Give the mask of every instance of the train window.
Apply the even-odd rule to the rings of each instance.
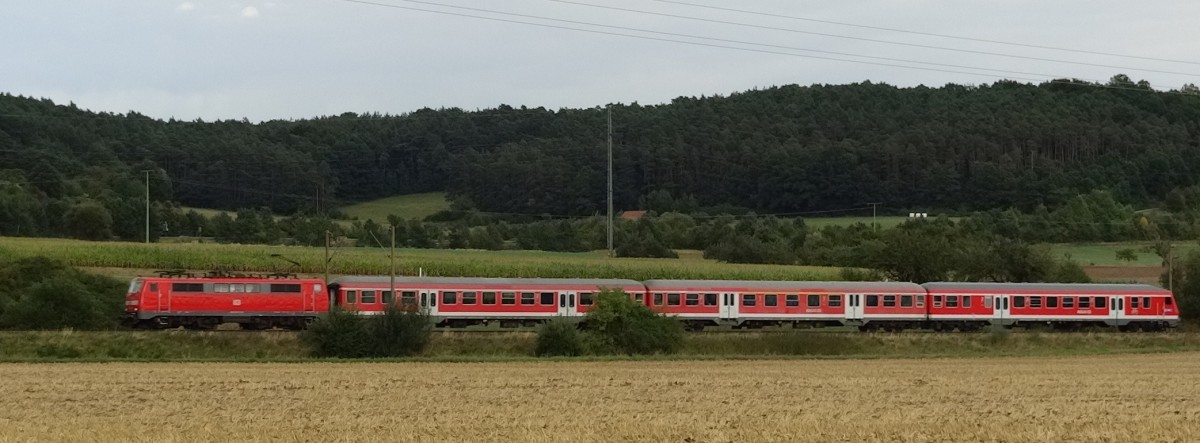
[[[454,291],[444,291],[441,293],[442,297],[442,301],[443,305],[448,304],[452,305],[457,303],[457,293]]]
[[[916,307],[922,307],[922,309],[925,305],[925,296],[923,295],[917,295],[916,298]]]
[[[158,290],[158,284],[156,283],[151,283],[149,286],[149,290],[152,292],[157,292]],[[141,288],[142,282],[137,282],[137,287],[135,290],[129,291],[132,292],[140,292]]]
[[[787,294],[785,297],[785,302],[786,306],[791,307],[799,307],[799,295],[795,294]]]
[[[662,306],[664,301],[664,297],[662,293],[654,293],[653,296],[653,301],[655,306]]]
[[[489,305],[496,305],[496,293],[488,291],[482,293],[482,304]]]
[[[512,305],[516,304],[516,296],[514,292],[503,292],[501,295],[501,303],[505,305]],[[585,294],[590,298],[590,293],[586,293],[581,293],[581,298]]]
[[[270,284],[270,292],[275,293],[301,293],[301,284]]]
[[[235,293],[242,293],[247,292],[246,289],[246,285],[244,284],[230,284],[230,292]]]
[[[699,299],[699,294],[693,293],[688,293],[685,297],[685,302],[687,306],[695,306],[699,305],[700,300]]]
[[[1151,307],[1150,298],[1148,297],[1143,297],[1143,301],[1142,305],[1144,308],[1148,308]]]
[[[462,292],[462,304],[473,305],[477,303],[477,293],[473,291]]]
[[[718,295],[714,293],[705,293],[704,296],[704,306],[717,306],[717,301]]]
[[[218,283],[219,284],[214,284],[214,292],[219,293],[226,293],[230,292],[230,285],[228,284]]]
[[[756,298],[755,294],[742,294],[742,306],[746,306],[751,307],[755,306],[756,302]]]
[[[540,295],[540,305],[554,305],[554,292],[541,292]]]
[[[884,295],[883,298],[883,307],[896,307],[896,295]]]
[[[1042,298],[1038,296],[1032,296],[1029,298],[1029,302],[1030,308],[1039,308],[1039,310],[1042,306]]]
[[[361,303],[367,304],[368,303],[376,303],[376,291],[370,290],[364,290],[361,294]]]
[[[830,295],[829,298],[828,305],[831,307],[840,307],[842,304],[842,295]]]
[[[681,298],[679,293],[667,293],[667,304],[671,306],[677,306],[681,304]]]
[[[401,291],[401,305],[406,306],[413,306],[417,304],[416,295],[416,291]]]
[[[132,281],[128,290],[128,293],[137,293],[141,291],[143,287],[144,282],[139,280]],[[157,284],[151,284],[151,291],[157,291]]]
[[[1021,308],[1025,307],[1025,297],[1023,296],[1017,296],[1013,297],[1013,307],[1017,308]]]
[[[1094,300],[1093,306],[1096,308],[1106,308],[1107,306],[1107,297],[1095,297]]]
[[[879,296],[877,295],[867,295],[866,300],[866,306],[871,307],[877,307],[879,303]]]
[[[1078,302],[1078,308],[1082,309],[1086,309],[1090,308],[1090,304],[1091,299],[1088,297],[1079,297]]]
[[[778,305],[778,294],[764,294],[764,306],[773,307]]]
[[[1172,306],[1173,304],[1173,299],[1168,297],[1169,298],[1165,298],[1164,302],[1166,306]]]
[[[959,302],[959,296],[955,295],[946,296],[945,303],[945,308],[957,308],[959,305],[958,300]]]
[[[941,308],[943,304],[943,296],[938,295],[933,297],[933,307],[936,308]]]
[[[579,292],[579,305],[588,306],[593,305],[592,293],[590,292]]]
[[[260,286],[256,284],[245,284],[243,292],[250,293],[255,293],[260,292]],[[314,292],[320,292],[319,285],[314,285]]]
[[[1074,298],[1072,297],[1063,297],[1061,301],[1062,301],[1062,307],[1065,308],[1074,308]]]
[[[913,296],[911,295],[902,295],[901,298],[901,307],[912,307],[913,305]]]
[[[808,307],[820,307],[820,296],[815,294],[811,294],[807,296],[806,303]]]
[[[971,301],[973,297],[971,296],[963,296],[961,306],[964,308],[970,308],[971,306]]]
[[[346,290],[345,293],[345,303],[357,303],[357,297],[358,291],[354,290]]]
[[[381,302],[386,305],[390,305],[394,303],[394,291],[381,291]]]
[[[644,304],[645,300],[645,294],[643,293],[636,293],[634,296],[635,300],[640,304]]]
[[[993,307],[992,302],[992,298],[989,296],[984,296],[983,299],[983,304],[984,308],[988,308],[989,309]]]
[[[1130,298],[1129,307],[1132,309],[1137,309],[1140,307],[1139,304],[1139,298],[1137,297],[1132,297]]]
[[[535,302],[535,294],[532,292],[522,292],[521,295],[521,305],[533,305]]]
[[[1059,303],[1059,299],[1056,297],[1046,297],[1045,304],[1047,309],[1058,308]]]

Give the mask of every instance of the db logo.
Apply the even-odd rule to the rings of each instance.
[[[233,305],[234,306],[241,306],[242,303],[240,299],[236,299],[232,301]]]

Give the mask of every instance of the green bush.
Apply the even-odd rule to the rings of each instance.
[[[84,273],[61,262],[40,257],[35,257],[0,263],[0,329],[110,329],[118,325],[124,310],[125,283],[111,278]]]
[[[577,356],[583,354],[585,349],[583,336],[578,329],[578,323],[565,317],[557,317],[539,326],[537,333],[535,356]]]
[[[359,358],[398,357],[418,355],[429,344],[432,330],[432,322],[428,315],[420,312],[408,312],[395,307],[389,307],[380,315],[367,317],[348,311],[335,308],[312,324],[301,336],[301,340],[307,345],[312,355],[318,357]]]
[[[633,300],[621,290],[603,290],[598,295],[596,302],[587,312],[583,327],[592,352],[604,354],[667,354],[677,352],[683,344],[684,334],[682,324],[674,318],[657,314],[644,305]]]

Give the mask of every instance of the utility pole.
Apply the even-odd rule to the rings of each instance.
[[[145,243],[150,243],[150,202],[150,183],[149,170],[144,170],[142,171],[145,175]]]
[[[877,206],[881,203],[875,202],[867,204],[872,206],[872,226],[874,231],[877,232],[878,230],[878,226],[876,220]]]
[[[613,237],[613,166],[612,129],[612,119],[611,104],[607,109],[607,136],[608,158],[607,189],[607,242],[609,257],[615,257]]]
[[[325,233],[324,266],[324,279],[326,284],[330,283],[329,282],[330,264],[330,244],[331,232],[326,229]]]
[[[391,225],[390,235],[391,239],[391,248],[389,256],[390,260],[390,277],[389,290],[392,294],[393,303],[396,299],[395,288],[395,263],[394,259],[395,239],[395,226]]]

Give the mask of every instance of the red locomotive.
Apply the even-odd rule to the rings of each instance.
[[[275,327],[301,328],[334,305],[366,315],[378,314],[391,303],[429,313],[439,326],[459,327],[494,322],[506,327],[531,326],[556,316],[578,317],[586,313],[600,289],[622,289],[632,298],[663,314],[676,316],[693,330],[721,324],[743,329],[770,326],[856,326],[863,331],[917,329],[973,331],[993,324],[1008,327],[1042,325],[1068,330],[1091,326],[1116,327],[1123,331],[1162,330],[1179,325],[1179,312],[1171,292],[1150,285],[1122,284],[929,283],[923,285],[895,282],[796,282],[692,280],[540,279],[397,277],[393,288],[387,276],[346,276],[333,280],[327,289],[323,281],[285,276],[193,276],[176,273],[158,277],[133,279],[125,306],[129,321],[139,327],[167,327],[210,328],[222,323],[237,323],[248,329]]]

